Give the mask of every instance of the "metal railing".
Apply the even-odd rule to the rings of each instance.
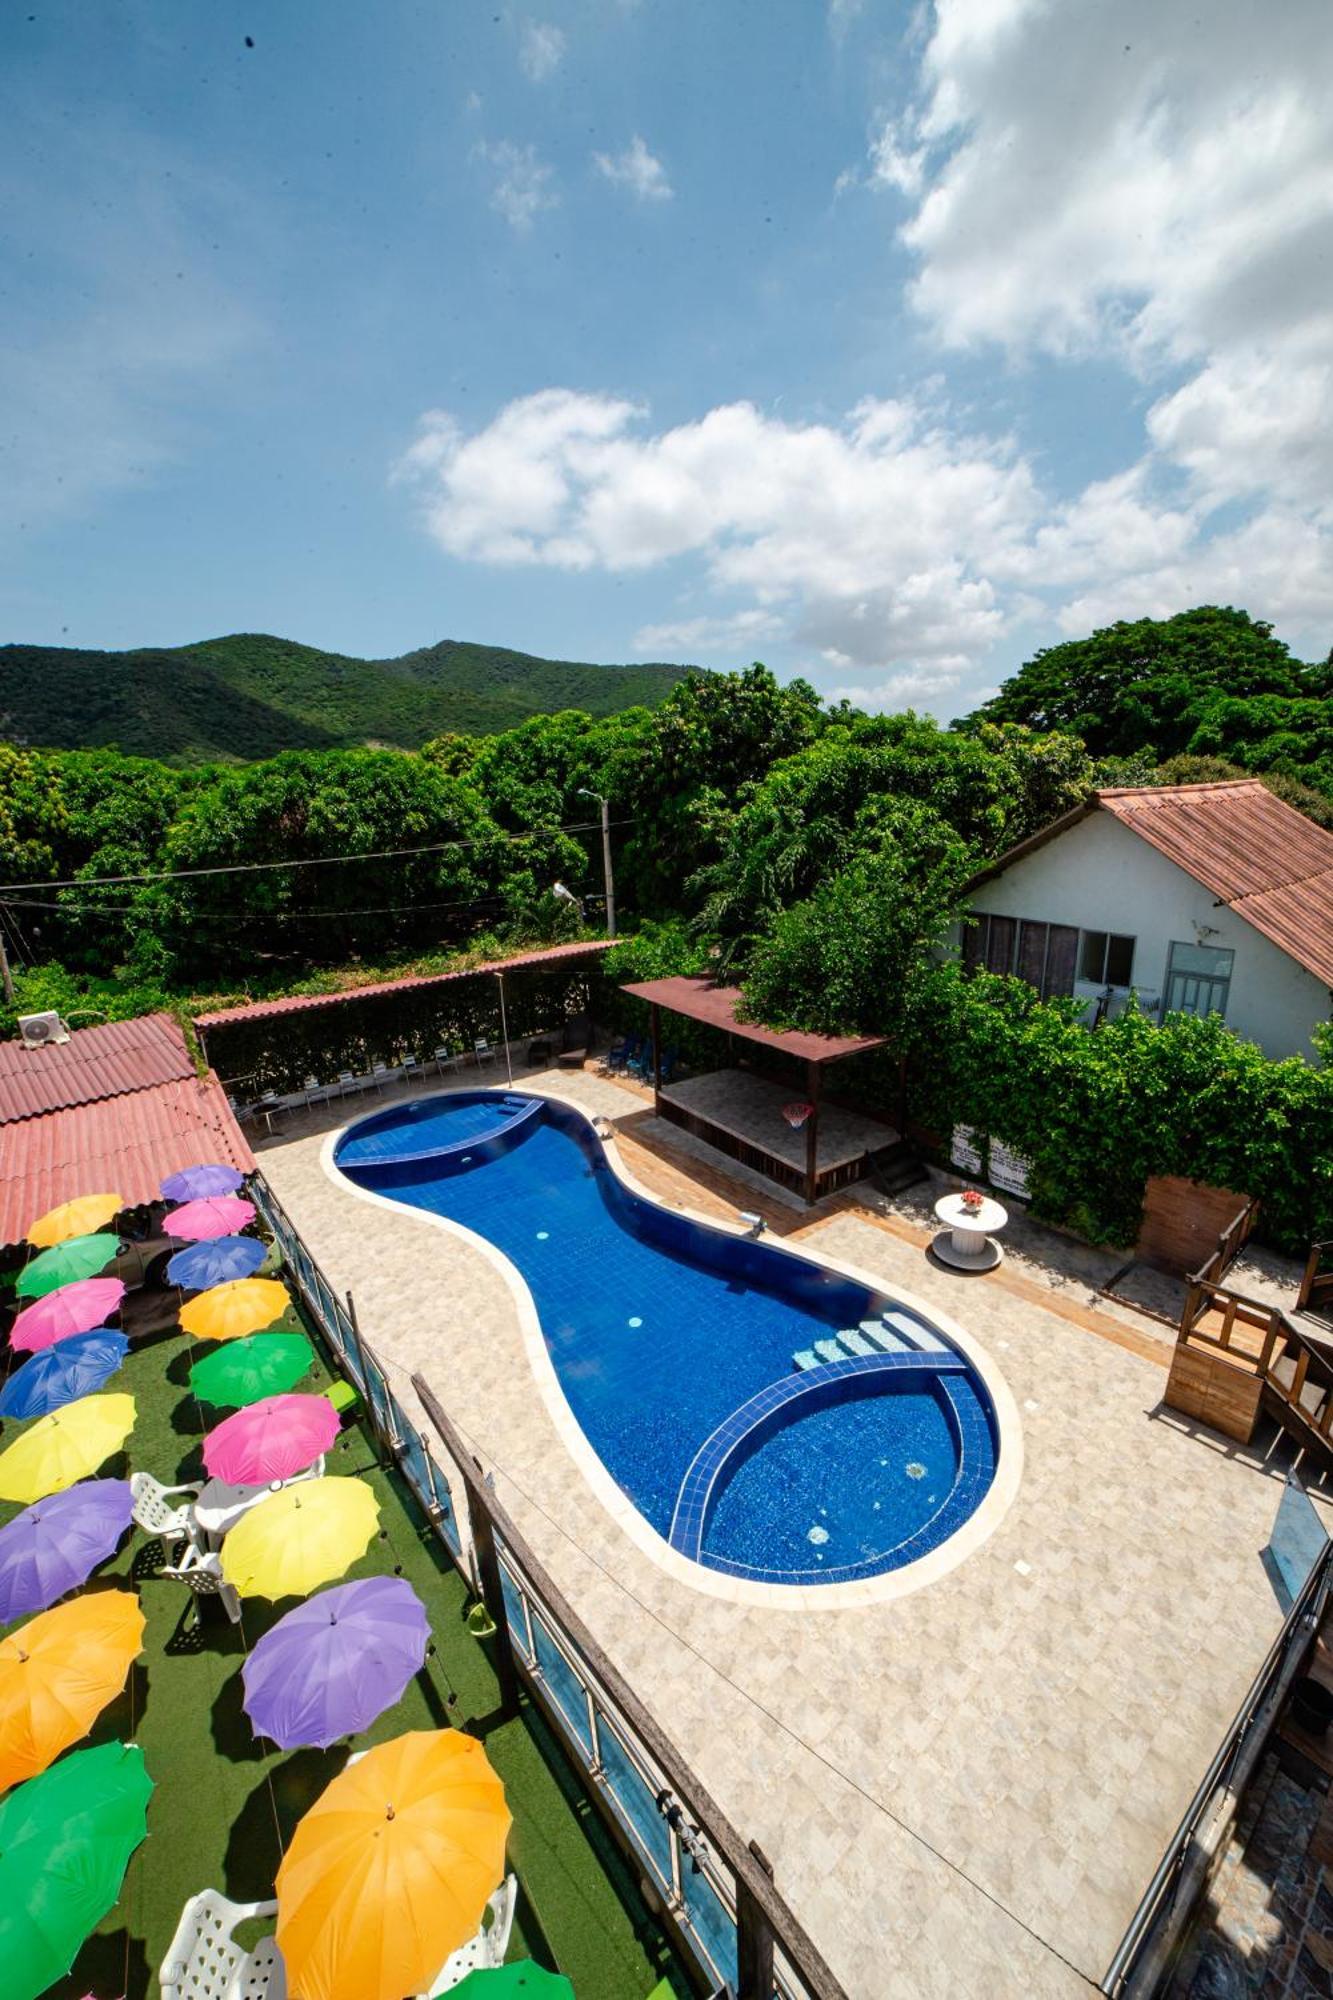
[[[1171,1840],[1098,1990],[1114,2000],[1150,2000],[1168,1973],[1245,1786],[1258,1763],[1291,1684],[1301,1666],[1324,1611],[1333,1578],[1333,1542],[1328,1542],[1311,1566],[1283,1624]]]
[[[394,1394],[387,1373],[360,1332],[352,1299],[340,1300],[261,1174],[254,1176],[251,1193],[282,1251],[290,1275],[336,1362],[361,1393],[371,1425],[397,1463],[444,1548],[494,1618],[502,1699],[515,1711],[521,1684],[553,1726],[587,1793],[635,1862],[653,1906],[659,1908],[704,1990],[732,1989],[740,2000],[845,2000],[847,1996],[775,1887],[763,1851],[740,1837],[550,1578],[489,1486],[480,1466],[425,1382],[414,1375],[413,1388],[437,1434],[433,1441],[413,1423]]]

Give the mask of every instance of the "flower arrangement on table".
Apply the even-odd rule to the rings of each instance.
[[[970,1214],[975,1215],[980,1211],[984,1203],[985,1197],[981,1191],[974,1189],[965,1189],[961,1195],[961,1202],[964,1209]]]

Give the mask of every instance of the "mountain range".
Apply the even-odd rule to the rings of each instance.
[[[670,664],[602,665],[543,659],[502,647],[449,640],[390,659],[364,661],[265,634],[237,634],[179,647],[113,652],[18,644],[0,647],[0,736],[35,748],[110,748],[179,764],[261,758],[285,749],[330,749],[374,745],[413,750],[440,733],[493,734],[515,726],[532,715],[576,708],[598,715],[659,704],[689,669]]]

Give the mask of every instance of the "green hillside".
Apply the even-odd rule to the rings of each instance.
[[[533,714],[576,708],[601,716],[636,705],[656,706],[688,669],[662,664],[604,666],[542,659],[499,647],[449,641],[393,659],[367,662],[265,635],[238,634],[183,647],[110,652],[16,644],[0,647],[0,735],[41,748],[115,747],[127,753],[181,763],[266,757],[284,749],[330,749],[372,744],[411,750],[444,731],[489,735],[514,727]]]

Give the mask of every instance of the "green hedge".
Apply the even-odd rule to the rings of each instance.
[[[345,1069],[363,1075],[378,1061],[395,1064],[408,1054],[429,1062],[437,1045],[470,1051],[479,1037],[498,1045],[501,1039],[499,986],[493,974],[480,973],[361,999],[351,996],[327,1005],[227,1024],[203,1031],[209,1060],[232,1095],[245,1100],[271,1090],[281,1093],[300,1089],[309,1075],[327,1083]],[[587,967],[515,970],[505,975],[505,999],[509,1037],[512,1044],[553,1029],[588,1010],[592,975]]]
[[[1258,1196],[1263,1204],[1261,1233],[1288,1254],[1302,1254],[1312,1237],[1333,1237],[1333,1069],[1295,1057],[1276,1062],[1230,1032],[1220,1020],[1173,1016],[1160,1028],[1133,1011],[1090,1032],[1078,1022],[1074,1001],[1041,1002],[1024,982],[981,974],[968,979],[951,964],[929,973],[914,1000],[906,1039],[911,1117],[921,1126],[946,1135],[960,1122],[1002,1141],[1031,1162],[1032,1210],[1097,1242],[1128,1245],[1137,1237],[1145,1182],[1153,1174],[1178,1175]],[[1321,1056],[1333,1058],[1333,1032],[1322,1030]]]

